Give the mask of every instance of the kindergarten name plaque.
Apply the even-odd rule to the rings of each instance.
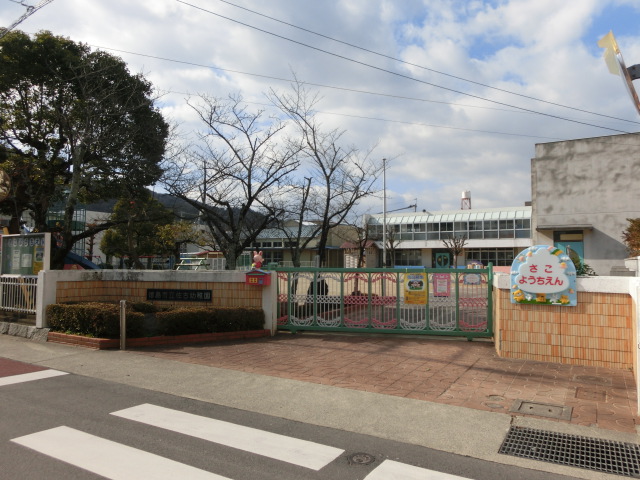
[[[209,302],[212,300],[212,290],[175,289],[147,289],[147,300],[166,301],[188,301],[192,302],[196,301]]]
[[[514,259],[511,269],[511,303],[568,306],[577,306],[576,281],[576,268],[569,256],[561,250],[553,246],[543,245],[537,245],[525,249]]]

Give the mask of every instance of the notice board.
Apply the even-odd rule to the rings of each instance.
[[[29,275],[37,275],[39,271],[50,269],[51,233],[34,233],[36,234],[14,235],[3,235],[1,245],[1,274]]]

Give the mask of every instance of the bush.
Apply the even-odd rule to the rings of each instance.
[[[46,315],[51,330],[61,332],[104,338],[120,338],[120,312],[119,305],[111,303],[88,302],[86,303],[62,304],[52,304],[47,307]],[[131,310],[126,311],[126,336],[131,337],[141,337],[143,333],[144,314]]]
[[[258,330],[264,328],[264,313],[262,309],[236,308],[194,307],[184,307],[156,313],[156,317],[158,321],[159,333],[163,335],[177,335],[201,333],[230,332],[237,331]]]
[[[149,313],[154,313],[158,311],[160,309],[153,304],[149,302],[136,302],[130,304],[131,308],[134,312]]]

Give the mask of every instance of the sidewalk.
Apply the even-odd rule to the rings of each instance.
[[[583,368],[496,358],[492,343],[422,338],[337,335],[286,335],[240,342],[118,351],[102,351],[34,341],[0,334],[0,356],[39,366],[178,396],[325,427],[359,433],[499,463],[591,480],[611,480],[625,477],[497,453],[511,427],[523,427],[618,442],[640,443],[635,428],[635,389],[631,372],[591,368]],[[508,412],[516,399],[574,406],[570,421]]]
[[[304,333],[296,335],[282,334],[267,339],[237,343],[177,346],[139,349],[137,353],[178,361],[345,388],[513,415],[525,415],[529,417],[636,434],[640,419],[636,414],[638,408],[635,381],[632,371],[576,366],[501,358],[496,355],[492,342],[391,336],[325,335]],[[568,411],[562,406],[571,408],[570,420],[555,418]],[[539,408],[538,404],[556,406],[560,408]]]

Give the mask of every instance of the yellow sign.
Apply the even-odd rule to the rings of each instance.
[[[426,273],[405,273],[404,292],[404,304],[410,304],[427,305],[427,280]]]

